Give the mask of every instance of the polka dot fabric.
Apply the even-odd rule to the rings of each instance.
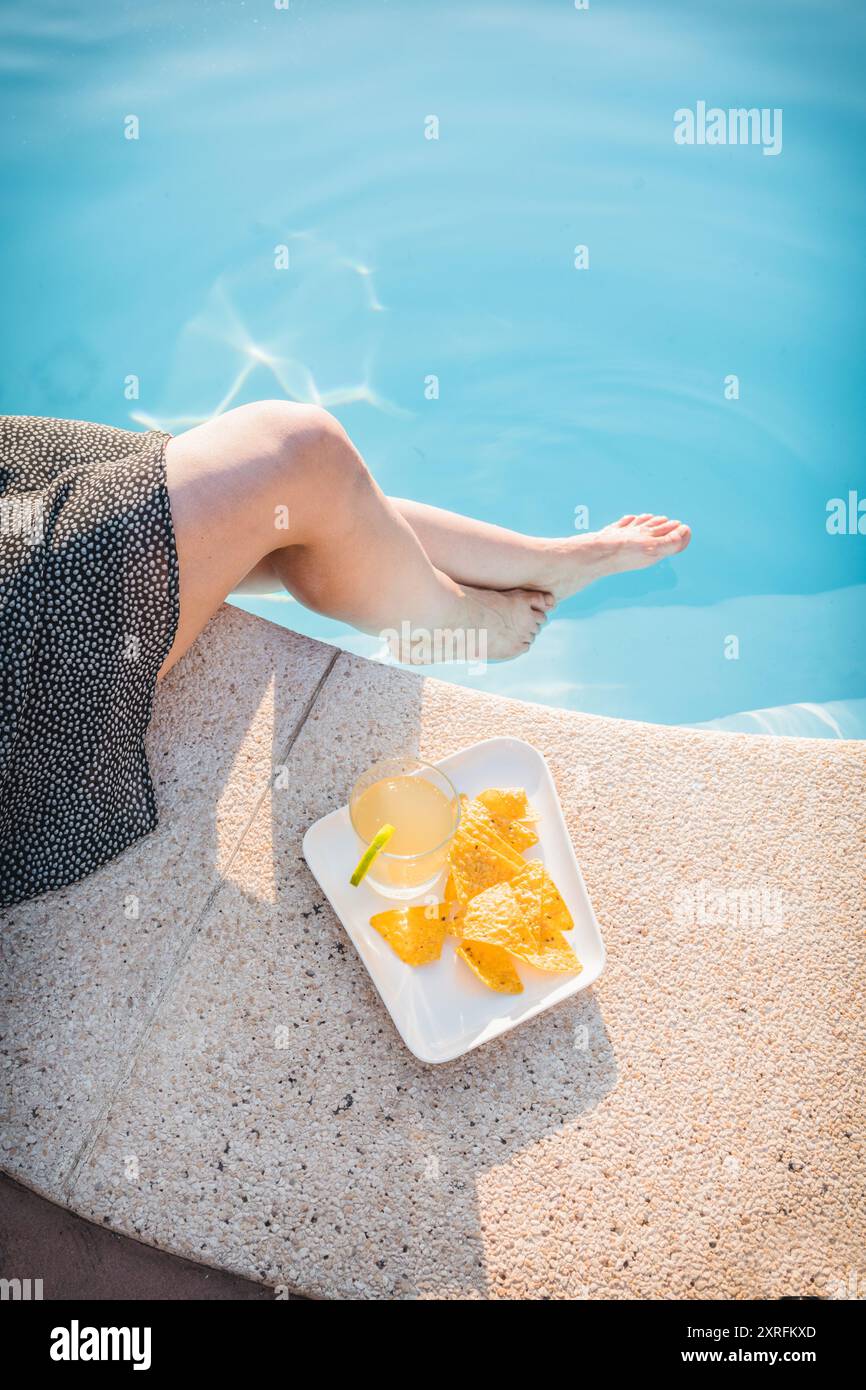
[[[156,801],[144,748],[158,671],[174,640],[179,614],[177,554],[165,477],[164,449],[170,436],[156,430],[140,433],[95,424],[28,417],[0,417],[0,907],[73,883],[113,857],[157,825]]]

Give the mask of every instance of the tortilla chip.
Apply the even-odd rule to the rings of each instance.
[[[467,906],[462,923],[462,932],[465,940],[478,941],[503,949],[541,970],[556,973],[580,973],[582,965],[562,933],[573,925],[569,912],[541,861],[533,861],[518,875],[477,895]]]
[[[528,803],[526,792],[522,789],[487,789],[476,798],[476,804],[483,806],[489,815],[494,828],[501,837],[514,851],[521,853],[538,842],[538,836],[532,825],[535,816]]]
[[[441,904],[436,908],[420,906],[384,911],[371,917],[370,924],[388,943],[401,960],[408,965],[422,965],[439,959],[448,924],[453,910],[451,904]]]
[[[527,943],[521,942],[513,948],[513,952],[520,959],[540,970],[552,973],[580,973],[583,967],[572,948],[560,931],[549,927],[542,941],[534,940]]]
[[[522,868],[525,862],[521,857],[499,833],[488,810],[479,801],[463,796],[461,800],[461,818],[457,833],[458,838],[462,834],[486,844],[503,858],[514,863],[515,867]]]
[[[527,864],[524,869],[512,882],[514,892],[528,916],[532,918],[539,939],[542,943],[547,931],[560,933],[572,929],[573,920],[551,877],[539,859]]]
[[[458,899],[456,888],[454,887],[453,876],[449,873],[445,886],[443,907],[447,907],[449,911],[447,915],[443,914],[443,923],[446,934],[456,937],[462,937],[462,929],[460,924],[465,904]]]
[[[451,873],[454,891],[458,900],[465,903],[487,888],[511,878],[525,866],[525,862],[506,846],[507,857],[501,854],[482,837],[478,837],[461,825],[452,844],[450,852]]]
[[[508,821],[491,815],[492,822],[497,832],[515,852],[521,853],[538,843],[538,835],[530,825],[518,820]]]
[[[529,821],[537,819],[537,815],[532,808],[524,788],[497,789],[491,788],[480,793],[476,799],[482,803],[493,817],[509,821]]]
[[[533,949],[521,950],[515,952],[522,960],[540,970],[550,973],[569,973],[580,974],[584,968],[572,948],[560,932],[549,938],[542,946]]]
[[[518,901],[509,882],[503,882],[480,893],[468,903],[462,921],[463,939],[483,943],[510,951],[516,955],[520,949],[536,952],[541,948],[531,925],[531,916],[527,917],[526,904]]]
[[[523,992],[523,986],[513,961],[504,949],[474,941],[465,941],[456,949],[456,955],[464,961],[487,987],[497,992],[509,994],[518,994]]]

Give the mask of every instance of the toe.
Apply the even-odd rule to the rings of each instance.
[[[628,514],[619,519],[615,524],[616,527],[624,527],[629,525],[635,521],[635,514]]]
[[[636,526],[641,526],[652,519],[653,514],[645,514],[635,515],[632,524]]]
[[[661,541],[666,550],[676,553],[686,548],[691,537],[690,528],[685,524],[677,520],[669,524],[671,529],[664,528],[664,534],[655,538]]]
[[[533,610],[541,614],[545,614],[554,604],[553,595],[546,591],[528,591],[530,606]]]
[[[658,538],[666,536],[678,528],[680,524],[677,520],[657,519],[647,527],[651,535]]]

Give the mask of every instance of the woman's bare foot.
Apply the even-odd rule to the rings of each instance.
[[[385,638],[393,655],[403,663],[417,665],[454,661],[501,661],[514,658],[527,651],[544,624],[555,601],[551,592],[520,588],[503,591],[453,585],[454,595],[447,612],[441,615],[442,625],[426,628],[404,620],[400,629],[386,629],[379,635]]]
[[[645,514],[626,516],[596,532],[543,542],[544,549],[537,582],[548,589],[558,603],[598,579],[616,573],[647,567],[684,550],[692,539],[689,525],[661,516]]]
[[[503,591],[462,586],[468,611],[464,620],[469,628],[486,632],[486,659],[497,661],[513,658],[528,650],[547,620],[547,615],[556,602],[551,592],[520,588]]]

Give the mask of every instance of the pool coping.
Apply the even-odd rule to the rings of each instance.
[[[183,811],[214,812],[213,839],[229,836],[203,878],[200,865],[164,906],[177,905],[182,930],[168,944],[130,1032],[91,996],[91,1020],[64,1035],[71,1071],[99,1081],[84,1122],[68,1143],[64,1110],[80,1103],[25,1070],[9,1110],[13,1136],[1,1165],[12,1177],[73,1211],[152,1244],[271,1285],[326,1297],[538,1297],[692,1296],[710,1286],[721,1296],[782,1296],[842,1277],[830,1261],[856,1263],[863,1218],[820,1192],[822,1171],[836,1170],[846,1194],[862,1176],[841,1122],[839,1066],[863,1049],[862,1022],[836,1008],[840,1038],[822,1036],[842,976],[855,979],[864,951],[856,932],[857,891],[846,865],[865,823],[853,794],[866,762],[863,744],[661,728],[521,704],[365,661],[225,608],[162,691],[150,757],[157,770],[167,750],[186,745],[184,793],[151,840],[177,841],[176,872],[184,866]],[[428,757],[493,728],[533,737],[550,759],[601,921],[610,920],[607,974],[593,990],[491,1045],[435,1083],[394,1037],[358,961],[339,947],[340,932],[298,859],[297,838],[314,811],[333,805],[348,755],[364,761],[413,732]],[[757,1201],[776,1199],[794,1180],[761,1163],[743,1187],[707,1177],[715,1168],[699,1163],[708,1205],[734,1251],[722,1265],[694,1237],[706,1219],[677,1213],[658,1171],[634,1157],[646,1189],[657,1193],[661,1233],[687,1254],[640,1270],[652,1251],[641,1226],[624,1222],[637,1253],[617,1278],[606,1262],[624,1232],[604,1233],[604,1215],[622,1208],[630,1184],[606,1175],[580,1259],[574,1259],[568,1226],[537,1235],[538,1210],[585,1204],[586,1173],[577,1161],[587,1132],[593,1161],[637,1134],[634,1107],[650,1104],[652,1162],[696,1123],[689,1066],[668,1081],[650,1044],[680,1050],[678,997],[667,997],[648,1039],[640,1036],[640,970],[663,961],[686,998],[726,1022],[699,1068],[710,1088],[727,1084],[724,1059],[741,1058],[747,1083],[736,1092],[736,1121],[747,1128],[758,1098],[748,1056],[727,1030],[743,1026],[698,972],[697,983],[682,967],[709,951],[727,990],[749,997],[736,954],[756,949],[750,940],[707,942],[699,925],[665,922],[665,899],[680,873],[676,836],[687,839],[692,860],[755,878],[767,867],[792,897],[791,927],[759,944],[780,958],[754,957],[751,973],[779,987],[790,1008],[813,1022],[834,1087],[810,1066],[807,1098],[823,1119],[816,1139],[773,1104],[757,1113],[803,1173],[802,1148],[816,1151],[801,1213],[779,1239],[744,1242],[736,1225]],[[13,939],[34,952],[6,962],[6,985],[21,1043],[51,1075],[59,1031],[43,1021],[61,1016],[82,959],[98,970],[87,939],[97,921],[124,960],[130,928],[118,909],[129,888],[129,861],[125,855],[82,884],[12,910]],[[308,1200],[332,1215],[346,1200],[345,1126],[380,1159],[398,1163],[404,1215],[395,1214],[374,1171],[357,1177],[351,1203],[386,1254],[273,1228],[262,1214],[279,1194],[294,1218]],[[232,1127],[245,1083],[273,1098],[284,1059],[251,1040],[290,998],[290,1035],[305,1040],[293,1060],[314,1089],[312,1133],[298,1097],[281,1100],[284,1132],[261,1103],[266,1184],[250,1186],[257,1159]],[[419,1227],[439,1209],[450,1183],[455,1231],[419,1250],[395,1251],[401,1223]],[[251,685],[255,693],[215,784],[203,762],[231,708]],[[58,911],[65,915],[64,966],[40,980],[27,1008],[20,1003],[35,961],[49,961]],[[223,1130],[238,1169],[208,1194],[209,1149]],[[540,1124],[520,1059],[527,1054],[560,1121]],[[788,1027],[780,1018],[776,1033],[754,1035],[782,1069],[784,1092],[805,1086],[777,1048]],[[311,1014],[310,989],[329,990],[352,1022],[348,1036],[328,1014]],[[476,1134],[448,1161],[441,1117],[458,1130],[470,1113]],[[522,1120],[498,1147],[502,1087],[509,1085]],[[803,949],[819,952],[811,997],[797,971]],[[197,1031],[224,1051],[231,1078],[212,1068]],[[833,930],[817,941],[811,923],[813,882],[819,882],[818,909]],[[317,1096],[350,1079],[348,1110]],[[223,1036],[221,1022],[242,996],[250,1012]],[[143,899],[153,847],[134,861]],[[689,815],[680,817],[672,790],[686,778]],[[133,982],[152,961],[146,949],[127,965]],[[314,1052],[321,1035],[340,1051],[319,1060]],[[616,765],[619,781],[609,790],[597,770]],[[645,908],[631,881],[650,873]],[[295,704],[284,728],[277,717],[288,691]],[[694,1174],[674,1183],[686,1206]],[[424,1185],[415,1169],[426,1164],[441,1174]],[[569,1042],[571,1033],[589,1039],[589,1057]],[[387,1128],[397,1123],[402,1140],[393,1151]],[[750,823],[739,845],[730,826]],[[311,1159],[324,1171],[310,1186]],[[789,795],[811,804],[781,808]],[[754,1160],[737,1148],[740,1171]],[[535,1188],[523,1186],[531,1159]],[[276,786],[290,772],[301,785]],[[839,882],[825,878],[828,855]],[[395,1113],[383,1119],[382,1094]]]

